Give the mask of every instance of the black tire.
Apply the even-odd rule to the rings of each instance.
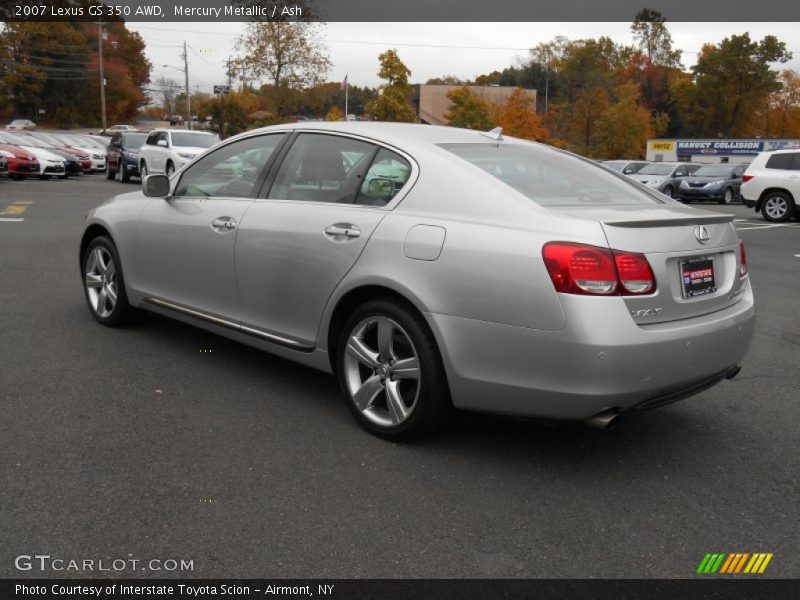
[[[430,434],[447,422],[453,413],[453,409],[443,363],[434,336],[424,319],[415,311],[402,302],[392,299],[378,299],[366,303],[357,308],[346,320],[337,343],[336,364],[337,376],[348,407],[361,425],[372,434],[391,441],[406,441]],[[416,400],[408,417],[397,425],[380,425],[367,418],[356,405],[348,386],[345,364],[348,339],[361,322],[374,317],[385,317],[395,322],[409,338],[417,355],[419,370],[418,386]]]
[[[794,216],[796,207],[792,198],[788,193],[780,191],[774,191],[766,194],[762,199],[760,212],[766,221],[775,222],[784,222],[788,221]]]
[[[735,191],[729,187],[724,189],[722,198],[720,198],[719,203],[723,205],[728,205],[732,204],[735,198]]]
[[[146,162],[143,161],[140,166],[140,175],[142,180],[148,175],[147,168]]]
[[[671,185],[667,185],[664,190],[664,194],[671,198],[675,199],[675,193],[674,189]]]
[[[89,243],[81,259],[81,275],[86,301],[92,316],[101,324],[112,327],[121,327],[129,324],[133,321],[135,314],[135,309],[131,307],[128,301],[121,262],[116,248],[113,242],[106,236],[98,236]],[[117,300],[107,315],[101,314],[93,303],[87,283],[88,275],[93,269],[91,263],[93,253],[99,249],[110,257],[114,264],[114,283],[116,284]]]
[[[130,182],[130,174],[127,168],[123,164],[118,170],[118,179],[121,183],[125,184]]]
[[[106,164],[105,175],[107,180],[112,180],[115,178],[116,172],[112,172],[109,161]]]

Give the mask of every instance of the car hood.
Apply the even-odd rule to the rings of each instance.
[[[668,175],[658,175],[636,174],[626,175],[631,179],[641,182],[646,182],[656,180],[656,179],[661,180],[665,179],[669,177]]]
[[[24,146],[25,151],[26,150],[38,158],[40,162],[44,160],[58,161],[59,162],[64,163],[64,158],[46,149],[28,146]]]
[[[719,176],[694,176],[683,178],[688,183],[708,183],[713,181],[724,180],[729,176],[721,175]]]
[[[208,148],[198,147],[193,147],[173,146],[174,151],[177,153],[190,153],[196,156],[208,150]]]

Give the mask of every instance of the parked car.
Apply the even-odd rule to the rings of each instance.
[[[702,165],[695,163],[665,162],[649,163],[634,174],[629,175],[630,178],[656,190],[670,197],[675,197],[681,181],[686,177],[692,174],[699,169]]]
[[[690,202],[694,200],[712,200],[726,205],[730,204],[739,197],[740,188],[742,183],[742,177],[748,165],[742,164],[705,164],[690,176],[683,179],[678,187],[678,194],[680,199],[685,202]]]
[[[91,170],[93,172],[105,171],[105,149],[92,142],[88,137],[75,134],[65,134],[60,133],[51,135],[66,145],[78,150],[89,156],[92,163]]]
[[[65,177],[72,175],[82,175],[84,172],[80,161],[75,155],[41,139],[30,132],[20,133],[16,133],[20,140],[24,140],[28,146],[46,150],[58,156],[64,161],[65,173]]]
[[[58,139],[54,135],[42,132],[31,133],[30,135],[49,143],[61,150],[69,153],[76,157],[80,163],[83,173],[91,173],[93,165],[90,154],[85,150],[69,147]]]
[[[206,132],[164,129],[157,129],[149,132],[144,145],[140,148],[139,167],[140,173],[144,176],[149,173],[164,173],[170,176],[194,158],[216,144],[220,140],[218,135]]]
[[[6,129],[13,131],[36,131],[36,124],[30,120],[24,119],[16,119],[6,126]]]
[[[36,157],[39,170],[37,174],[40,178],[45,179],[52,177],[67,177],[64,158],[46,149],[38,147],[30,143],[30,140],[18,135],[7,132],[0,132],[0,143],[9,144],[23,149]]]
[[[109,145],[106,156],[106,179],[116,179],[124,183],[128,182],[131,176],[139,177],[139,151],[147,136],[147,133],[127,131],[114,134]]]
[[[0,175],[4,175],[4,176],[8,174],[8,170],[7,163],[5,156],[4,157],[2,153],[0,153]]]
[[[743,183],[741,187],[741,194],[745,205],[761,213],[765,220],[775,222],[789,221],[792,217],[800,218],[800,149],[794,149],[760,153],[749,166],[743,176]]]
[[[611,160],[607,160],[600,163],[607,167],[626,175],[631,175],[639,172],[643,168],[650,163],[647,161]]]
[[[25,177],[38,176],[41,168],[37,158],[29,151],[21,147],[10,144],[3,143],[1,136],[0,138],[0,155],[6,160],[7,174],[8,177],[14,179],[21,179]]]
[[[135,126],[129,125],[118,124],[113,126],[106,129],[104,134],[107,136],[112,136],[116,133],[120,132],[137,131],[139,130]]]
[[[336,375],[353,415],[370,432],[389,439],[406,439],[432,430],[455,408],[586,422],[605,427],[625,411],[650,408],[688,397],[737,374],[755,331],[754,305],[744,249],[730,216],[687,207],[577,156],[539,144],[462,129],[411,124],[338,122],[273,126],[233,137],[198,157],[172,177],[148,175],[141,191],[114,198],[88,212],[79,249],[82,282],[89,311],[101,325],[123,325],[137,307],[177,318]],[[260,152],[259,166],[232,178],[219,164],[248,161],[254,149]]]

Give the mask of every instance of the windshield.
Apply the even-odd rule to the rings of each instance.
[[[176,132],[172,132],[172,145],[180,147],[192,147],[209,148],[215,144],[218,141],[216,136],[212,134],[202,133]]]
[[[642,168],[637,174],[640,175],[654,175],[667,176],[671,174],[676,167],[675,165],[655,164],[649,164]]]
[[[612,169],[616,171],[621,172],[628,163],[628,161],[604,161],[602,164],[606,167]]]
[[[126,133],[123,139],[123,143],[126,148],[140,148],[144,143],[147,137],[147,133]]]
[[[697,177],[713,177],[728,176],[732,171],[733,167],[725,165],[710,165],[699,168],[693,175]]]
[[[443,144],[442,147],[493,176],[541,206],[651,205],[663,203],[658,199],[642,191],[599,166],[572,155],[535,144],[503,144],[475,143],[469,144]]]

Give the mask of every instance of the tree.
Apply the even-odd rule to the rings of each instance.
[[[154,83],[158,92],[161,96],[163,100],[163,107],[168,115],[174,114],[175,99],[181,88],[181,87],[177,81],[165,75],[162,75],[157,77]]]
[[[596,135],[597,123],[599,119],[605,112],[609,104],[609,94],[604,87],[588,87],[576,92],[571,101],[562,100],[555,107],[556,111],[559,116],[559,130],[564,139],[568,148],[585,156],[598,156]]]
[[[451,75],[446,75],[442,77],[430,78],[426,83],[426,85],[459,85],[457,86],[467,85],[469,82],[455,76]]]
[[[486,102],[474,95],[468,87],[464,86],[448,92],[447,96],[451,103],[445,115],[449,126],[486,131],[492,129],[494,125],[489,116],[489,108]]]
[[[682,51],[678,50],[673,50],[671,34],[665,25],[666,21],[660,12],[649,9],[643,9],[636,15],[630,28],[641,52],[655,65],[666,67],[680,67]]]
[[[345,120],[345,116],[343,110],[335,105],[331,107],[326,116],[326,121],[341,121]]]
[[[370,115],[381,121],[412,122],[416,120],[416,112],[408,99],[412,91],[411,87],[408,83],[408,78],[411,73],[407,66],[400,60],[396,50],[391,49],[379,55],[379,60],[381,67],[378,74],[380,78],[388,82],[380,87],[380,95],[368,104],[367,111]]]
[[[535,141],[546,141],[549,137],[549,132],[543,125],[541,119],[531,105],[530,99],[523,88],[517,88],[512,93],[498,109],[495,118],[497,125],[503,127],[503,133],[512,136]]]
[[[284,91],[321,84],[331,65],[326,49],[321,44],[323,24],[317,23],[308,23],[277,21],[247,23],[245,33],[240,39],[239,44],[245,56],[241,61],[253,78],[269,77],[272,87],[275,113],[279,118],[285,114]]]
[[[711,136],[733,136],[741,133],[752,113],[769,95],[781,89],[778,72],[771,69],[769,64],[777,62],[785,63],[793,56],[776,37],[769,35],[759,42],[751,40],[748,33],[727,37],[717,45],[705,45],[699,55],[697,63],[692,69],[694,76],[694,86],[682,98],[685,110],[693,111],[697,116],[697,134]]]
[[[599,155],[610,159],[619,158],[643,158],[647,139],[653,135],[653,124],[649,111],[639,105],[640,93],[637,85],[633,83],[620,84],[616,89],[616,100],[605,109],[597,122],[596,131],[596,147],[594,151]]]

